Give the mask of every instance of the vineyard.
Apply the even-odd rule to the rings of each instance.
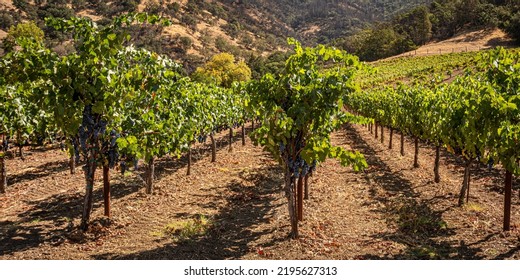
[[[287,41],[294,49],[281,75],[268,74],[258,80],[223,85],[197,82],[184,75],[178,63],[154,53],[128,45],[129,36],[121,30],[132,24],[170,24],[161,18],[145,14],[128,14],[101,28],[86,19],[47,19],[48,27],[73,34],[76,51],[61,56],[32,39],[20,39],[19,46],[0,59],[0,132],[2,139],[0,156],[1,258],[10,259],[108,259],[225,259],[229,258],[308,259],[465,259],[518,258],[518,198],[512,195],[514,175],[519,175],[519,116],[520,53],[516,50],[497,49],[491,51],[394,60],[367,65],[348,53],[323,46],[305,48],[292,38]]]

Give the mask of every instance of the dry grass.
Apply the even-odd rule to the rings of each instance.
[[[494,29],[487,29],[462,33],[449,39],[437,42],[433,42],[420,47],[416,50],[392,57],[387,59],[405,56],[420,56],[435,55],[449,53],[460,52],[477,51],[496,47],[497,46],[509,46],[513,43],[502,30],[496,28]]]

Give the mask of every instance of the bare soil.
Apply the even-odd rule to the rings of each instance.
[[[463,32],[447,40],[431,42],[425,45],[421,46],[416,50],[404,53],[387,59],[390,59],[398,57],[417,56],[427,56],[451,53],[478,51],[494,48],[500,46],[507,47],[511,47],[515,46],[514,40],[508,37],[505,32],[497,28],[487,29]]]
[[[504,172],[499,167],[490,171],[484,166],[475,166],[472,175],[470,203],[462,208],[456,206],[463,173],[462,162],[444,151],[441,163],[441,184],[433,183],[433,146],[421,142],[420,167],[413,169],[413,143],[407,139],[405,157],[399,155],[399,134],[394,134],[394,149],[388,150],[388,129],[384,145],[362,126],[346,126],[333,135],[334,144],[364,152],[370,166],[366,171],[357,173],[331,159],[321,165],[311,181],[310,199],[304,202],[304,221],[300,224],[301,238],[297,240],[288,239],[290,228],[281,170],[268,154],[248,141],[243,147],[237,134],[234,140],[234,152],[228,153],[226,131],[218,135],[219,148],[216,163],[211,163],[209,144],[196,144],[191,176],[186,176],[187,158],[165,158],[157,161],[156,188],[153,195],[146,195],[142,186],[142,170],[122,175],[115,171],[111,172],[112,194],[112,218],[103,217],[102,181],[100,169],[95,188],[95,201],[90,230],[84,234],[77,229],[82,210],[84,179],[80,165],[75,175],[69,175],[67,155],[58,149],[26,149],[27,157],[25,161],[15,157],[7,160],[9,186],[5,195],[0,195],[0,259],[520,259],[519,198],[516,191],[513,198],[513,231],[502,233],[503,185]],[[204,231],[179,238],[169,227],[196,220],[202,216],[210,221]]]

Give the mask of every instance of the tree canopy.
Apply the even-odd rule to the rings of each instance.
[[[233,82],[238,81],[247,81],[251,79],[251,70],[244,61],[235,62],[235,58],[232,54],[226,53],[222,53],[215,55],[202,67],[197,68],[193,75],[194,80],[210,83],[214,83],[225,88],[230,88]]]
[[[13,50],[17,43],[16,41],[22,38],[32,39],[38,42],[44,42],[44,33],[34,22],[30,21],[28,22],[20,23],[16,25],[11,26],[8,31],[7,37],[4,39],[3,44],[4,49],[9,52],[9,51]]]

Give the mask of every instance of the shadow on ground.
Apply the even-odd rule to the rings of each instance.
[[[18,215],[19,219],[15,222],[7,220],[0,223],[0,255],[6,255],[31,249],[39,246],[44,243],[59,245],[66,239],[66,235],[75,229],[72,221],[82,215],[84,194],[75,192],[55,194],[43,200],[35,201],[24,201],[30,206],[24,212]],[[68,160],[64,160],[43,164],[30,171],[9,177],[9,184],[11,185],[52,175],[69,169]],[[139,190],[141,183],[138,178],[124,179],[124,183],[111,184],[111,199],[121,198]],[[166,172],[171,172],[187,166],[187,157],[183,156],[180,161],[166,160],[160,160],[156,166],[157,176],[159,177]],[[203,145],[194,151],[193,163],[212,154],[209,145]],[[260,177],[255,179],[260,187],[258,196],[269,190],[265,189],[270,184],[274,184],[269,177]],[[94,190],[94,202],[93,209],[102,207],[103,195],[102,187]],[[216,139],[218,150],[226,148],[229,142],[227,135]],[[239,194],[244,191],[238,182],[228,186]],[[246,212],[242,213],[239,209],[235,209],[234,214],[242,219],[246,219]],[[232,140],[236,142],[241,140],[241,136],[237,132]],[[46,152],[46,149],[39,149],[26,154]],[[216,217],[225,221],[234,216],[228,216]],[[263,215],[268,209],[259,208],[261,212],[257,215]],[[260,216],[256,217],[252,212],[251,219],[260,219]],[[82,172],[79,166],[76,172]],[[83,185],[82,180],[78,185]]]
[[[171,242],[160,248],[128,254],[121,254],[113,253],[109,254],[93,255],[94,259],[238,259],[255,249],[250,247],[250,243],[264,236],[272,233],[271,227],[262,227],[263,224],[268,224],[273,217],[275,209],[279,206],[277,200],[280,196],[282,181],[280,168],[276,167],[267,167],[241,174],[244,180],[253,182],[253,187],[236,181],[229,183],[226,187],[231,195],[226,195],[226,201],[221,205],[219,213],[211,217],[213,223],[204,235],[191,237],[186,239],[176,240],[171,236],[164,236]],[[179,213],[177,217],[186,218],[191,215],[184,213]],[[279,240],[272,240],[266,246],[281,241]]]
[[[8,185],[12,185],[28,181],[30,181],[49,176],[56,173],[62,172],[69,169],[68,160],[61,160],[52,162],[41,165],[21,174],[16,174],[14,175],[8,174]]]
[[[82,213],[84,196],[80,193],[75,192],[73,193],[63,193],[53,195],[43,200],[35,201],[25,201],[30,206],[26,211],[18,215],[19,219],[16,222],[7,220],[0,223],[0,255],[10,254],[27,250],[37,247],[44,243],[47,243],[58,246],[66,239],[66,235],[75,229],[73,220],[80,217]],[[111,194],[113,199],[117,199],[135,192],[136,188],[127,184],[113,184]],[[94,190],[94,208],[103,207],[102,203],[103,199],[103,190],[100,188]]]
[[[369,254],[357,256],[361,259],[479,259],[478,253],[482,251],[478,248],[474,248],[462,242],[453,242],[437,241],[437,237],[448,237],[454,235],[454,230],[449,227],[442,217],[443,213],[451,209],[452,207],[435,211],[433,205],[437,204],[442,200],[451,199],[444,196],[438,196],[428,199],[421,199],[410,181],[404,178],[402,171],[394,172],[382,159],[377,156],[377,152],[360,136],[352,126],[347,125],[343,131],[345,139],[350,139],[349,143],[353,149],[357,150],[364,154],[370,168],[367,172],[367,181],[371,185],[370,194],[373,200],[380,202],[384,206],[374,209],[386,218],[389,229],[396,229],[371,236],[376,238],[395,242],[404,245],[406,249],[396,255],[379,255]],[[367,201],[367,206],[374,201]]]
[[[169,174],[177,172],[179,170],[188,166],[188,158],[187,153],[183,153],[179,159],[176,158],[166,157],[157,160],[155,166],[155,177],[157,180]],[[208,137],[202,145],[198,145],[194,148],[192,148],[192,169],[194,164],[201,160],[211,160],[211,142]],[[220,135],[219,137],[215,136],[217,156],[217,163],[219,159],[218,152],[222,150],[228,151],[229,147],[229,142],[228,129],[225,129]],[[242,141],[241,133],[240,129],[234,129],[232,141],[234,147],[236,150],[237,143]],[[251,131],[251,127],[246,127],[246,139]],[[139,170],[143,177],[145,168],[140,168]]]

